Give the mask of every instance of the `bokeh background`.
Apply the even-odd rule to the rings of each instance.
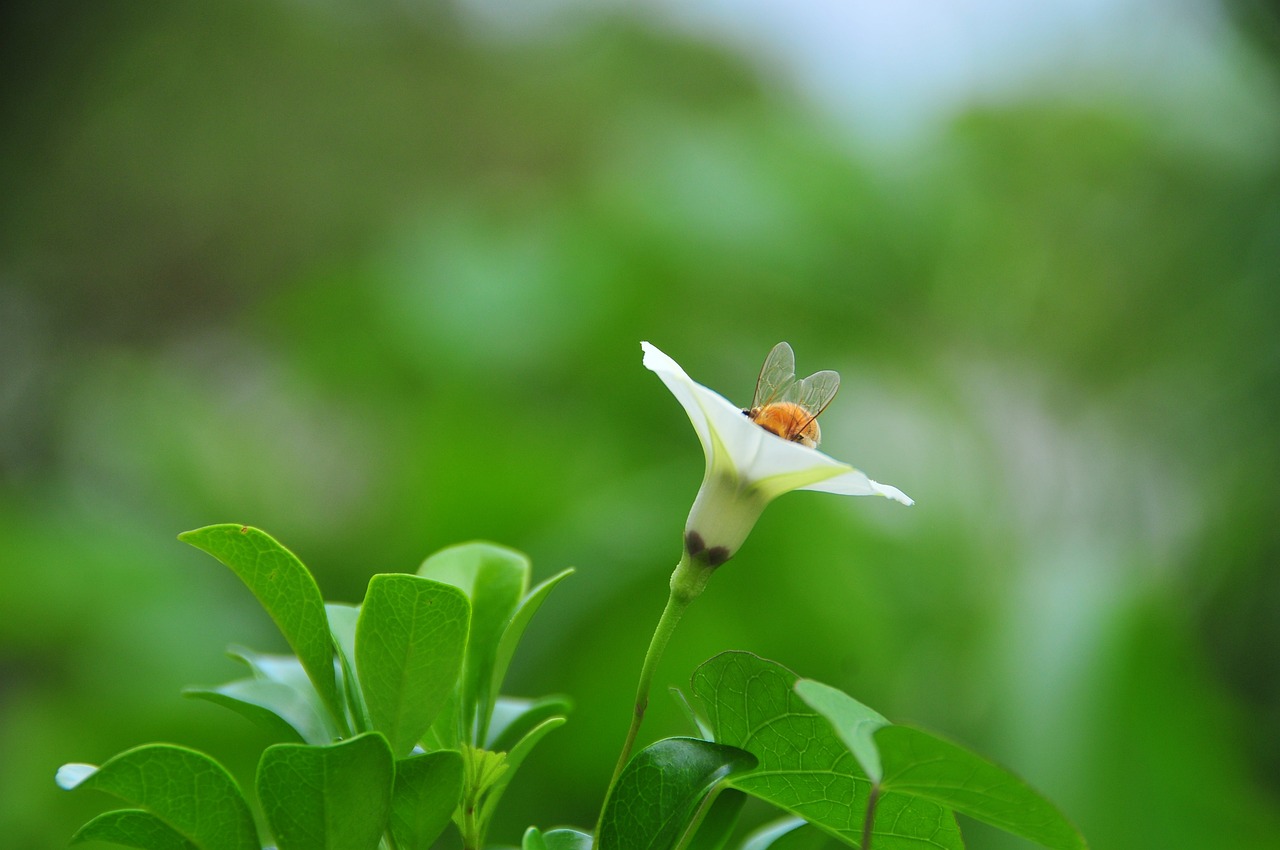
[[[523,768],[492,838],[513,843],[525,825],[590,824],[624,732],[638,663],[663,599],[703,460],[682,411],[640,361],[639,340],[653,340],[703,382],[745,404],[764,353],[781,338],[794,344],[802,371],[838,368],[845,383],[823,422],[825,450],[914,495],[917,506],[798,493],[779,500],[679,629],[657,679],[684,685],[696,664],[724,648],[749,649],[975,747],[1015,769],[1059,802],[1098,849],[1274,848],[1280,829],[1280,55],[1275,3],[1200,0],[679,2],[230,0],[221,3],[8,3],[0,27],[0,715],[0,835],[10,848],[58,847],[107,800],[57,791],[54,769],[158,739],[190,744],[224,759],[247,784],[264,737],[241,718],[178,693],[241,675],[223,647],[283,648],[264,614],[225,568],[174,540],[179,531],[224,520],[260,525],[298,552],[331,600],[358,601],[371,573],[410,570],[440,546],[485,537],[529,552],[538,578],[577,566],[534,623],[508,689],[574,694],[576,714]],[[685,732],[675,707],[659,695],[645,737]],[[973,828],[972,848],[1028,846]]]

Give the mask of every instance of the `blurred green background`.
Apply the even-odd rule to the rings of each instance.
[[[227,569],[174,540],[178,531],[223,521],[257,524],[297,551],[331,600],[358,601],[372,572],[409,570],[442,545],[485,537],[529,552],[538,578],[578,566],[535,621],[508,690],[575,695],[576,715],[535,753],[513,786],[493,839],[514,842],[524,825],[590,824],[625,730],[635,678],[701,475],[702,455],[680,408],[640,362],[639,340],[654,341],[701,381],[745,404],[764,354],[781,338],[794,344],[802,372],[835,367],[845,382],[823,421],[824,450],[913,495],[918,506],[794,493],[777,502],[678,631],[657,680],[684,685],[696,664],[724,648],[749,649],[851,692],[893,718],[920,722],[1006,763],[1058,801],[1097,848],[1274,848],[1280,824],[1280,76],[1272,5],[1079,1],[1029,11],[1007,3],[648,3],[294,2],[9,4],[0,25],[0,565],[0,835],[11,848],[58,847],[107,801],[56,790],[54,769],[156,739],[190,744],[225,760],[246,783],[265,738],[238,716],[178,693],[240,675],[223,647],[284,648],[265,616]],[[645,738],[686,732],[673,705],[656,696]],[[1027,846],[974,828],[972,848]]]

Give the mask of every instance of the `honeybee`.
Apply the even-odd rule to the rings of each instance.
[[[768,354],[758,377],[754,398],[751,407],[742,410],[743,414],[762,428],[782,438],[815,449],[820,441],[820,430],[816,419],[830,403],[839,388],[839,373],[829,370],[819,371],[803,379],[796,379],[794,353],[788,342],[779,342]]]

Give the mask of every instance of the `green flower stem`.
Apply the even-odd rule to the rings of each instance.
[[[653,676],[672,634],[689,604],[702,593],[714,568],[696,563],[686,550],[671,579],[669,597],[659,620],[643,662],[635,700],[633,718],[605,797],[606,801],[629,759],[647,708]]]

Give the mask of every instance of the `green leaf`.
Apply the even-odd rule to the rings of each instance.
[[[457,684],[467,643],[469,606],[464,594],[449,584],[405,574],[381,574],[370,580],[356,631],[356,665],[366,705],[375,729],[385,733],[396,756],[407,755],[433,722]]]
[[[340,738],[340,731],[327,707],[321,699],[308,675],[296,657],[291,655],[260,653],[238,646],[228,648],[228,654],[246,664],[253,673],[256,680],[284,685],[292,689],[309,709],[298,708],[299,715],[289,716],[281,714],[292,726],[300,732],[307,743],[326,743]],[[311,717],[318,718],[319,727],[312,728]]]
[[[128,809],[103,813],[82,826],[71,839],[71,843],[94,840],[150,850],[198,850],[198,845],[188,840],[158,817],[144,810]]]
[[[276,744],[264,750],[257,771],[257,790],[264,814],[271,827],[279,850],[372,850],[377,847],[389,818],[394,770],[393,759],[385,738],[377,732],[362,734],[342,743],[321,747],[296,744]]]
[[[562,695],[552,695],[535,699],[527,699],[501,696],[496,701],[485,749],[495,751],[508,752],[531,730],[550,717],[566,715],[572,708],[571,699]]]
[[[209,553],[229,567],[253,593],[276,624],[313,682],[317,691],[335,718],[343,722],[344,716],[335,681],[332,641],[320,591],[310,573],[295,555],[267,534],[255,528],[233,524],[210,526],[180,534],[179,539]]]
[[[316,706],[323,711],[325,707],[308,675],[295,655],[261,653],[238,646],[232,646],[227,650],[230,656],[245,663],[253,673],[256,678],[286,684],[312,698]]]
[[[258,850],[256,830],[248,807],[236,783],[222,766],[204,754],[186,748],[162,744],[149,744],[117,755],[98,768],[87,765],[67,765],[58,771],[58,784],[65,789],[88,788],[112,794],[146,811],[200,850]],[[116,818],[115,827],[123,829],[125,818]],[[110,827],[112,820],[108,819],[103,829]],[[142,823],[133,818],[134,826]]]
[[[315,703],[292,687],[278,682],[255,678],[235,681],[211,688],[188,687],[182,691],[185,697],[202,699],[232,709],[264,729],[276,742],[299,742],[322,744],[333,740],[337,733],[328,715],[317,712]]]
[[[554,588],[564,579],[575,572],[572,568],[568,568],[539,584],[521,600],[517,609],[502,633],[497,649],[488,692],[489,696],[496,699],[500,693],[502,684],[516,649],[529,623]]]
[[[461,696],[456,688],[448,697],[432,726],[421,739],[425,750],[455,750],[470,745],[463,739],[460,703]]]
[[[958,746],[911,727],[894,726],[881,715],[841,691],[814,681],[801,679],[794,688],[804,701],[826,718],[870,777],[880,781],[882,789],[929,799],[955,811],[1058,850],[1082,850],[1086,845],[1077,831],[1053,805],[1017,777],[1002,768]]]
[[[360,607],[341,603],[326,603],[325,608],[338,657],[341,674],[341,689],[345,697],[347,710],[354,729],[358,731],[371,731],[373,726],[356,671],[355,647]]]
[[[391,812],[391,828],[397,850],[427,850],[448,825],[460,799],[463,781],[463,762],[461,754],[455,751],[444,751],[413,756],[397,761]]]
[[[492,683],[502,638],[518,609],[528,586],[530,567],[528,559],[521,553],[489,543],[473,542],[444,549],[428,558],[417,571],[419,576],[447,583],[462,590],[471,601],[471,621],[461,686],[460,713],[471,744],[486,740],[488,718],[497,695]]]
[[[559,828],[547,832],[543,835],[548,850],[591,850],[593,841],[592,836],[588,833],[568,828]]]
[[[749,751],[760,761],[757,770],[729,779],[732,786],[801,817],[848,844],[858,847],[872,783],[826,719],[809,708],[793,690],[798,677],[785,667],[746,652],[726,652],[705,663],[694,673],[693,692],[702,702],[717,741]],[[886,792],[879,797],[873,829],[873,850],[960,850],[963,845],[952,813],[934,802]]]
[[[880,755],[872,736],[878,729],[891,724],[886,718],[848,695],[834,688],[812,680],[799,680],[794,689],[806,703],[830,722],[836,733],[849,749],[867,776],[874,782],[879,782],[883,775]]]
[[[632,758],[619,777],[606,802],[599,830],[599,850],[669,850],[680,840],[694,819],[703,800],[726,778],[753,769],[757,759],[740,749],[690,738],[669,738],[651,745]]]
[[[567,718],[560,716],[553,716],[532,729],[506,754],[504,762],[507,767],[494,783],[484,800],[481,815],[481,821],[487,823],[491,820],[500,799],[521,765],[539,741],[547,734],[565,723]]]
[[[573,829],[561,828],[542,833],[535,827],[530,827],[526,832],[523,839],[521,850],[591,850],[592,844],[592,835]]]
[[[1022,780],[1003,768],[957,745],[911,727],[892,725],[877,730],[874,737],[885,767],[883,788],[927,798],[968,816],[1057,850],[1084,850],[1087,846],[1082,836],[1057,808]]]
[[[703,808],[705,812],[700,819],[695,818],[696,831],[690,840],[680,846],[685,850],[721,850],[726,846],[746,800],[746,796],[743,792],[730,788],[714,791],[704,802]]]
[[[786,817],[764,825],[749,834],[741,845],[739,850],[768,850],[780,839],[807,823],[803,818],[795,817]]]

